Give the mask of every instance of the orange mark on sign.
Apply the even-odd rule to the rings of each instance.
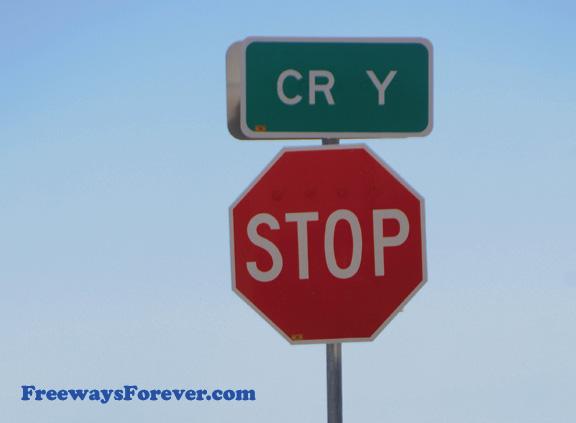
[[[255,132],[266,132],[267,129],[265,125],[255,125]]]

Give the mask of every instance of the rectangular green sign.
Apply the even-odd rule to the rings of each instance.
[[[426,136],[432,129],[432,45],[428,40],[420,38],[358,38],[348,39],[308,38],[255,38],[242,41],[241,76],[240,129],[247,139],[284,139],[347,138],[392,138],[416,136]]]

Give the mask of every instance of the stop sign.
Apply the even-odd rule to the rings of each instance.
[[[366,145],[336,145],[317,147],[284,148],[230,207],[232,289],[285,337],[291,343],[324,343],[373,340],[426,281],[424,214],[424,199]]]

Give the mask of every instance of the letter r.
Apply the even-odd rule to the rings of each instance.
[[[333,106],[335,103],[331,91],[335,82],[334,75],[330,72],[326,70],[309,70],[309,105],[316,105],[316,92],[322,92],[324,95],[328,104]],[[326,83],[322,84],[316,82],[317,77],[326,78]]]

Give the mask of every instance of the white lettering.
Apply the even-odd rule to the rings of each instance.
[[[330,215],[326,223],[325,236],[325,256],[327,265],[330,272],[336,277],[340,279],[348,279],[356,274],[360,266],[362,255],[362,239],[361,228],[358,219],[354,213],[349,210],[343,209],[334,212]],[[347,268],[340,268],[336,261],[334,246],[334,238],[336,225],[339,220],[344,220],[349,223],[352,234],[352,241],[353,241],[351,262]]]
[[[324,250],[325,258],[328,269],[333,276],[340,279],[348,279],[356,275],[361,265],[363,248],[362,241],[362,230],[358,218],[352,211],[345,209],[339,209],[330,214],[326,222],[324,237]],[[385,276],[385,259],[384,248],[400,246],[407,240],[410,230],[409,220],[404,212],[398,209],[382,209],[373,211],[374,268],[375,276]],[[278,247],[271,241],[258,234],[258,226],[266,225],[273,230],[280,230],[279,221],[271,215],[266,213],[261,213],[254,216],[248,223],[247,232],[248,237],[254,245],[263,249],[269,254],[272,260],[272,264],[270,270],[261,270],[255,261],[246,262],[248,272],[254,279],[260,282],[270,282],[277,278],[283,269],[283,257]],[[285,222],[295,222],[297,231],[298,265],[300,280],[309,279],[309,272],[310,264],[309,257],[308,222],[319,221],[319,212],[297,212],[285,214]],[[336,227],[339,221],[346,221],[349,225],[352,237],[352,255],[349,265],[343,268],[338,265],[334,243]],[[384,220],[394,220],[399,224],[398,234],[391,236],[384,236]]]
[[[310,70],[309,73],[309,104],[315,105],[316,97],[316,92],[323,92],[327,101],[330,106],[335,104],[330,90],[331,90],[334,84],[335,80],[333,75],[331,72],[324,70]],[[317,77],[327,78],[328,81],[324,84],[320,84],[315,81]]]
[[[309,279],[308,244],[307,221],[318,221],[318,212],[303,212],[301,213],[286,213],[286,222],[297,222],[298,251],[299,271],[299,279]]]
[[[374,85],[378,91],[378,105],[385,105],[385,91],[391,82],[395,75],[396,75],[397,71],[393,70],[389,72],[383,82],[380,82],[372,70],[366,70],[367,73]]]
[[[293,96],[295,97],[290,98],[285,95],[283,86],[285,79],[289,77],[293,77],[299,80],[303,77],[297,70],[289,69],[282,72],[279,77],[277,83],[277,92],[280,99],[284,104],[290,105],[294,105],[298,103],[303,99],[300,95]]]
[[[401,210],[395,209],[385,209],[383,210],[373,210],[374,251],[375,265],[375,276],[384,276],[385,272],[384,265],[384,247],[398,246],[404,243],[408,237],[409,229],[409,222],[407,217]],[[383,237],[383,219],[393,219],[397,221],[400,227],[398,235],[391,237]]]
[[[248,224],[247,233],[250,240],[253,244],[267,251],[272,259],[272,267],[267,271],[263,271],[259,270],[255,262],[248,262],[246,263],[248,271],[253,278],[261,282],[268,282],[274,280],[281,272],[283,264],[282,256],[278,248],[269,240],[261,236],[257,233],[257,229],[260,224],[267,224],[271,229],[276,230],[280,228],[278,221],[271,215],[266,213],[262,213],[253,217]]]

